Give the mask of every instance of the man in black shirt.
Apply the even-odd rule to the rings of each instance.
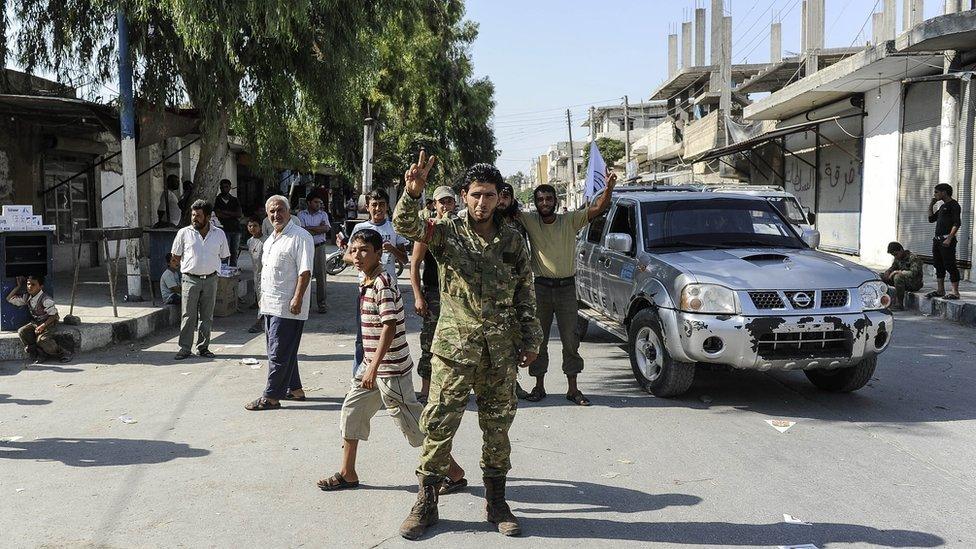
[[[936,224],[932,252],[937,281],[937,290],[928,293],[925,297],[943,297],[947,299],[959,299],[959,285],[960,275],[956,262],[956,252],[957,234],[961,224],[961,209],[959,203],[952,198],[952,185],[941,183],[935,186],[934,194],[929,207],[929,222]],[[948,272],[952,288],[950,294],[945,292],[945,277]],[[936,204],[941,201],[941,205],[937,210],[933,210]]]
[[[237,198],[230,194],[231,182],[227,179],[223,179],[219,182],[220,192],[214,200],[214,212],[226,236],[228,246],[230,250],[229,265],[236,266],[240,246],[241,230],[240,219],[242,212],[240,204]]]

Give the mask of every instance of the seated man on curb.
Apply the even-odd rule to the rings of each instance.
[[[922,260],[916,255],[902,246],[899,242],[890,242],[886,252],[894,257],[893,263],[889,269],[880,275],[882,281],[895,287],[895,298],[891,306],[892,310],[904,310],[904,300],[906,292],[914,292],[922,289],[923,279]]]
[[[71,354],[60,346],[53,336],[53,329],[58,320],[59,316],[54,300],[43,291],[44,277],[40,275],[28,275],[26,279],[26,292],[21,290],[25,285],[25,277],[16,277],[17,285],[13,288],[6,298],[8,302],[17,307],[26,307],[32,320],[18,330],[18,335],[25,346],[25,351],[35,364],[42,363],[47,357],[56,358],[61,362],[68,362],[71,358]]]
[[[340,429],[343,440],[343,457],[339,472],[316,483],[321,490],[330,491],[359,487],[359,478],[355,467],[359,441],[367,441],[370,431],[370,421],[377,412],[385,408],[403,433],[410,445],[416,448],[422,445],[424,438],[419,422],[423,407],[418,401],[414,392],[412,380],[413,364],[406,338],[405,318],[402,296],[393,277],[388,274],[381,262],[384,240],[377,231],[364,228],[350,238],[349,251],[355,266],[365,277],[360,285],[360,315],[365,357],[355,372],[351,387],[343,402],[340,419]],[[463,471],[450,456],[450,466],[448,476],[439,488],[441,494],[453,492],[468,486]]]
[[[182,292],[180,276],[180,261],[171,253],[167,253],[166,258],[167,268],[160,277],[160,295],[165,305],[180,305]]]

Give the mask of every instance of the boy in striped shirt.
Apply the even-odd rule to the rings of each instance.
[[[350,239],[348,254],[352,256],[355,267],[365,275],[361,283],[359,302],[364,353],[364,360],[356,369],[352,385],[343,402],[340,420],[340,428],[343,439],[343,458],[339,473],[317,482],[321,490],[328,491],[354,488],[360,485],[355,465],[359,441],[368,439],[371,419],[377,412],[385,407],[412,447],[420,447],[425,439],[418,420],[424,407],[417,400],[412,381],[413,364],[407,343],[403,302],[395,279],[388,274],[382,265],[383,239],[376,230],[366,229],[355,232]],[[463,470],[452,460],[449,477],[441,488],[442,493],[449,493],[467,486]]]

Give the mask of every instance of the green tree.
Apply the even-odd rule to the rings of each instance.
[[[375,45],[387,19],[419,17],[419,0],[386,0],[377,3],[352,0],[276,0],[220,2],[209,0],[19,0],[13,11],[20,24],[14,40],[16,58],[30,73],[39,68],[55,72],[62,81],[72,78],[104,83],[113,82],[116,72],[116,10],[123,10],[128,21],[137,97],[154,105],[191,105],[201,113],[201,155],[194,177],[194,198],[213,198],[227,152],[227,136],[233,126],[246,136],[257,160],[268,166],[278,163],[295,164],[329,161],[352,164],[360,145],[349,146],[362,131],[351,131],[361,122],[353,105],[369,85],[365,76],[375,64]]]
[[[611,166],[625,156],[625,144],[621,141],[606,137],[601,137],[596,140],[599,151],[607,166]],[[584,150],[584,160],[583,164],[585,170],[589,164],[590,148],[588,144]]]
[[[527,179],[526,175],[522,171],[518,171],[518,172],[505,178],[506,182],[510,184],[514,188],[516,192],[526,183]]]

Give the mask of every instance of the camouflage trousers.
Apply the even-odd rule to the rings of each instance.
[[[911,292],[918,291],[922,286],[921,281],[913,280],[910,274],[899,273],[892,276],[892,282],[895,288],[896,296],[899,303],[903,303],[906,292]]]
[[[469,393],[474,390],[478,411],[479,424],[483,434],[482,458],[480,464],[484,477],[504,477],[511,468],[509,430],[516,414],[517,402],[514,390],[516,378],[516,364],[499,368],[492,364],[487,346],[484,347],[480,362],[476,365],[454,362],[435,355],[432,360],[432,378],[428,404],[421,415],[421,428],[426,434],[422,449],[417,474],[424,476],[424,484],[437,484],[447,476],[453,440],[469,399]]]
[[[420,336],[420,344],[422,353],[417,366],[418,375],[423,379],[431,380],[432,370],[431,364],[433,355],[431,351],[434,333],[437,325],[440,309],[440,298],[439,289],[424,287],[423,292],[424,298],[427,303],[429,314],[423,320],[422,330]]]

